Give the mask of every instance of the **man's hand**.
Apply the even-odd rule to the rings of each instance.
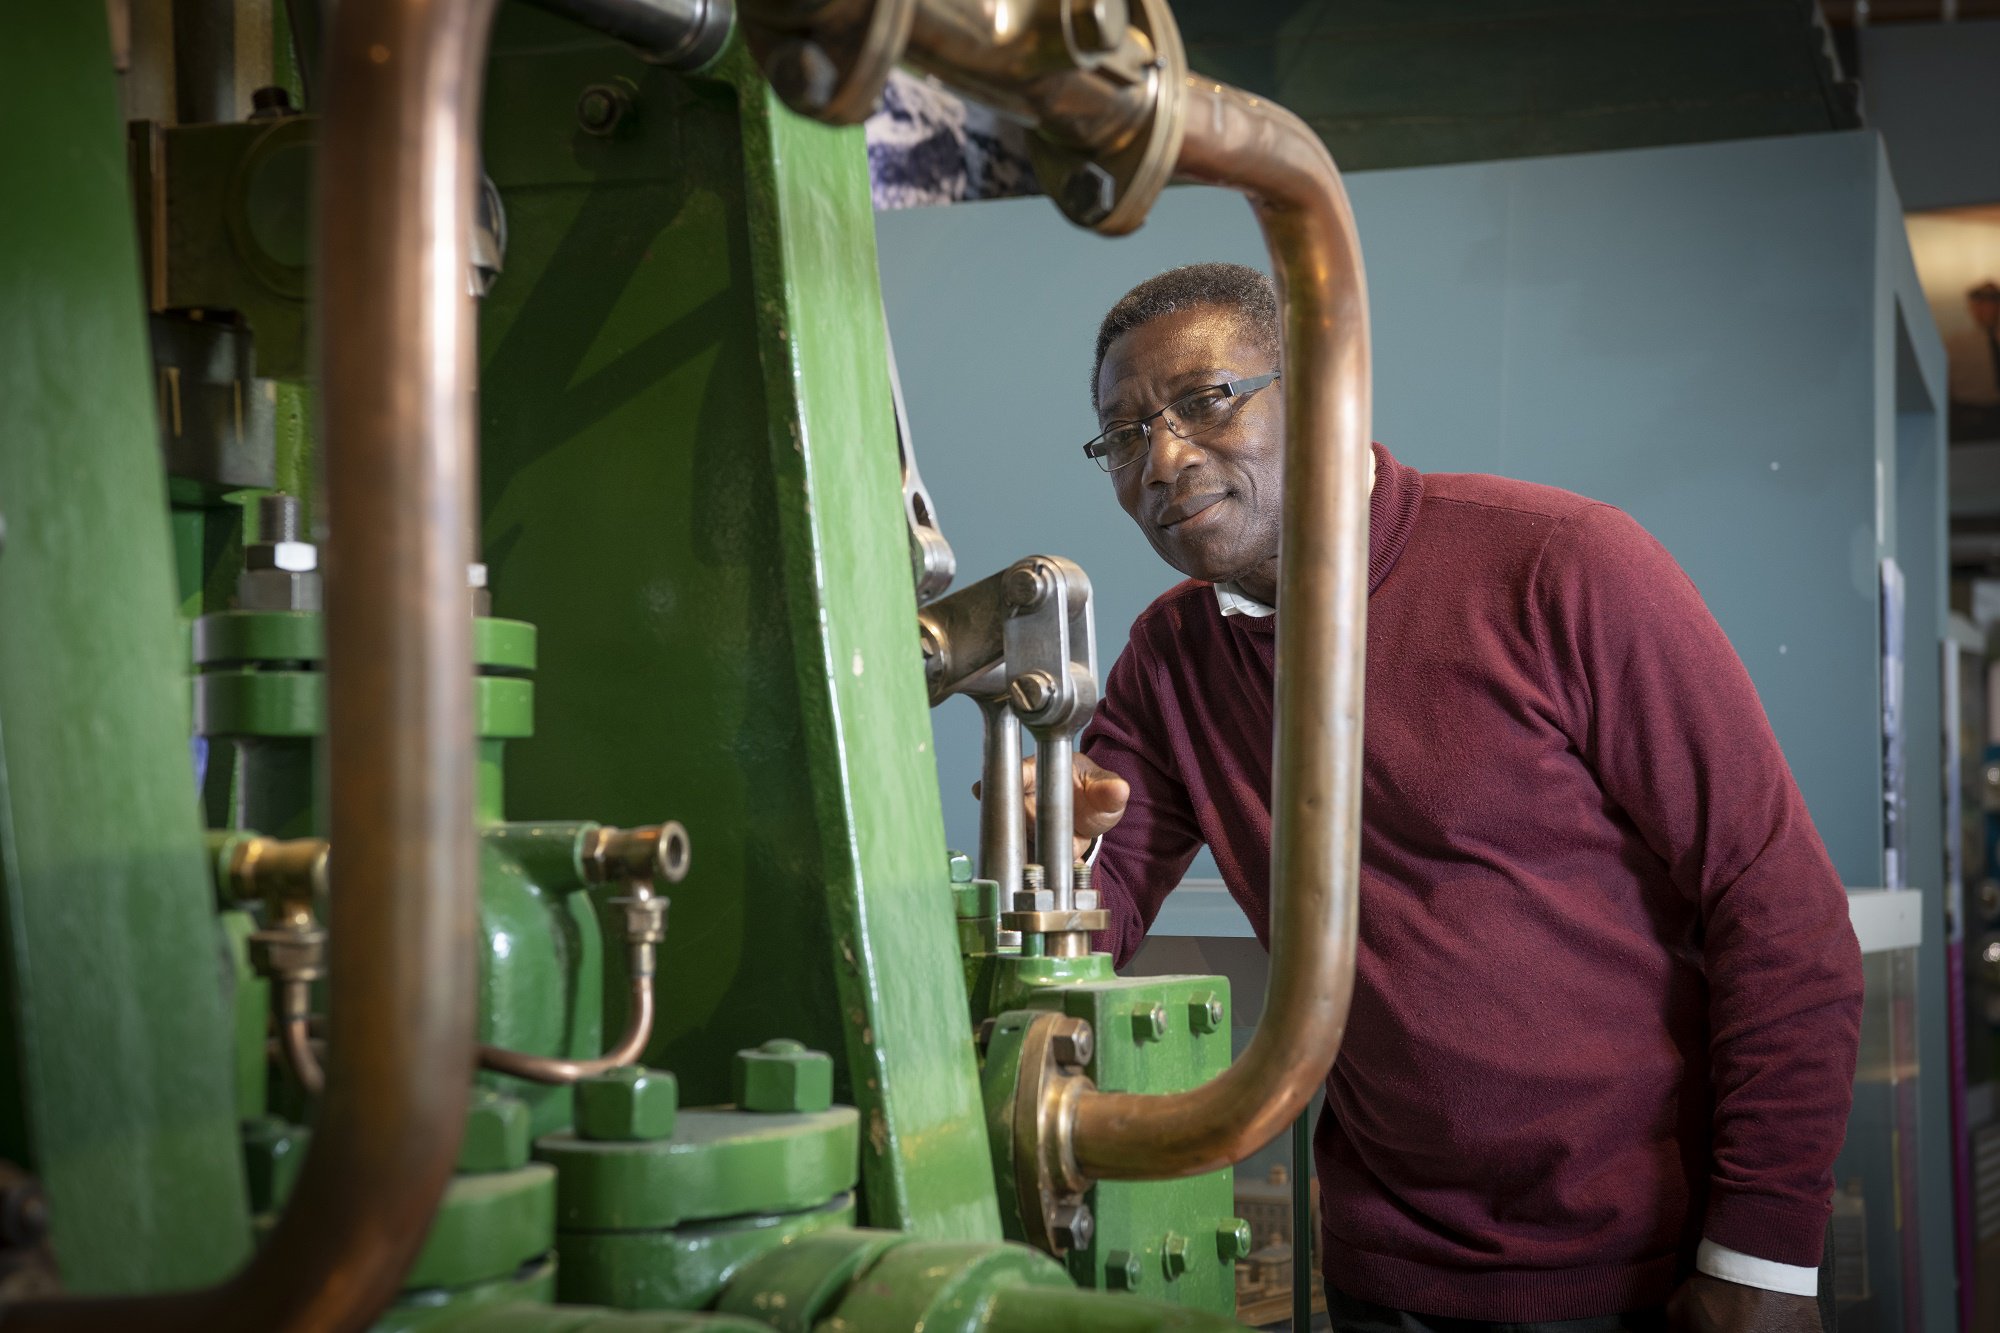
[[[1130,794],[1129,784],[1122,778],[1098,765],[1080,752],[1073,759],[1074,792],[1073,809],[1074,855],[1080,858],[1094,839],[1109,831],[1123,816]],[[1028,835],[1032,841],[1035,813],[1036,771],[1033,757],[1023,760],[1023,794]],[[981,796],[981,784],[974,783],[973,795]]]
[[[1668,1301],[1668,1322],[1672,1333],[1823,1333],[1818,1305],[1814,1298],[1773,1291],[1697,1273],[1686,1280]]]

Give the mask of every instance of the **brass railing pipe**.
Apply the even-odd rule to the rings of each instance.
[[[222,1285],[179,1294],[9,1304],[0,1315],[4,1330],[360,1333],[392,1299],[420,1248],[455,1162],[473,1072],[476,922],[471,621],[465,612],[473,505],[475,331],[467,278],[482,74],[493,0],[343,0],[333,8],[322,74],[317,204],[319,345],[331,539],[325,552],[331,840],[342,849],[333,870],[327,1082],[310,1148],[283,1215],[247,1266]]]
[[[1320,139],[1292,113],[1228,87],[1190,78],[1185,136],[1177,162],[1182,178],[1242,191],[1250,198],[1272,258],[1283,312],[1285,438],[1277,631],[1270,975],[1262,1018],[1249,1046],[1224,1074],[1191,1091],[1164,1096],[1089,1091],[1077,1101],[1070,1148],[1087,1177],[1128,1179],[1190,1176],[1231,1165],[1278,1137],[1322,1086],[1340,1047],[1352,995],[1357,923],[1362,700],[1365,641],[1370,370],[1366,298],[1358,236],[1338,171]]]

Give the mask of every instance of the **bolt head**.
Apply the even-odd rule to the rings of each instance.
[[[1078,1021],[1075,1026],[1056,1033],[1052,1040],[1052,1051],[1058,1063],[1066,1066],[1080,1068],[1088,1065],[1094,1052],[1094,1035],[1088,1024]]]
[[[586,133],[599,136],[607,136],[614,132],[629,108],[630,99],[624,90],[608,84],[595,84],[584,89],[578,100],[577,111],[579,124]]]
[[[1010,685],[1010,699],[1016,711],[1030,714],[1038,712],[1049,705],[1054,696],[1055,685],[1048,675],[1042,672],[1028,672],[1014,678]]]
[[[792,1040],[778,1039],[736,1054],[733,1075],[733,1090],[736,1104],[745,1111],[800,1114],[826,1111],[832,1104],[833,1065],[830,1056]]]
[[[1133,1012],[1132,1019],[1135,1040],[1142,1042],[1162,1041],[1168,1030],[1168,1019],[1164,1005],[1155,1003],[1136,1007]]]
[[[954,884],[970,884],[974,877],[972,860],[967,854],[957,851],[949,851],[948,856],[949,881]]]
[[[1017,610],[1031,610],[1041,605],[1047,598],[1049,591],[1048,580],[1044,572],[1036,565],[1029,564],[1011,567],[1003,577],[1002,593],[1008,605]]]
[[[1170,1280],[1176,1279],[1187,1271],[1189,1259],[1189,1242],[1186,1236],[1170,1231],[1164,1238],[1162,1246],[1162,1266],[1166,1277]]]
[[[783,43],[773,51],[766,72],[773,87],[788,105],[807,114],[816,114],[829,106],[839,83],[839,69],[825,49],[810,40],[798,39]]]
[[[530,1157],[531,1139],[530,1113],[525,1101],[477,1087],[468,1106],[466,1128],[456,1168],[462,1173],[479,1174],[514,1170],[526,1165]]]
[[[1219,996],[1207,991],[1192,996],[1189,1002],[1190,1026],[1194,1032],[1203,1034],[1216,1032],[1221,1028],[1226,1017],[1224,1004]]]
[[[1252,1229],[1246,1220],[1231,1217],[1217,1228],[1217,1245],[1219,1258],[1226,1264],[1232,1264],[1246,1258],[1250,1254],[1253,1243]]]
[[[1088,1249],[1094,1233],[1094,1216],[1086,1203],[1057,1205],[1053,1220],[1052,1234],[1058,1246],[1064,1250]]]
[[[670,1139],[675,1131],[678,1108],[677,1084],[673,1074],[640,1066],[628,1066],[578,1081],[574,1086],[576,1133],[582,1138],[597,1141],[642,1142]]]
[[[1122,40],[1130,19],[1128,7],[1124,0],[1073,0],[1070,11],[1073,34],[1079,48],[1086,53],[1099,54],[1114,50]]]
[[[1057,198],[1065,214],[1080,225],[1095,226],[1110,215],[1116,202],[1117,189],[1115,180],[1107,170],[1095,162],[1083,162],[1072,170],[1061,183]]]
[[[1127,1250],[1111,1250],[1106,1258],[1106,1286],[1113,1290],[1136,1290],[1143,1276],[1143,1268],[1139,1255]]]

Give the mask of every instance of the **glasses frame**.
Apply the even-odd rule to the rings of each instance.
[[[1222,389],[1226,390],[1228,399],[1244,398],[1278,381],[1282,376],[1281,372],[1271,372],[1264,375],[1200,386],[1181,395],[1172,402],[1138,420],[1116,422],[1082,446],[1085,456],[1095,462],[1104,473],[1112,474],[1146,457],[1153,442],[1153,421],[1165,418],[1169,429],[1177,439],[1191,440],[1197,436],[1184,434],[1176,423],[1182,414],[1177,410],[1190,399]],[[1141,428],[1147,447],[1124,464],[1111,465],[1104,440],[1114,431],[1135,427]],[[1228,423],[1224,421],[1196,434],[1205,434]]]

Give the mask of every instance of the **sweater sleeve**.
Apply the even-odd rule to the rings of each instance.
[[[1552,698],[1566,732],[1607,793],[1665,864],[1676,887],[1695,904],[1709,999],[1710,1071],[1714,1098],[1711,1172],[1704,1235],[1719,1245],[1777,1263],[1818,1265],[1832,1190],[1832,1164],[1844,1138],[1857,1056],[1862,984],[1860,956],[1844,893],[1742,663],[1691,583],[1668,553],[1625,513],[1598,504],[1564,519],[1544,547],[1530,590]]]
[[[1120,967],[1137,951],[1168,893],[1179,883],[1202,843],[1187,791],[1176,772],[1164,719],[1155,697],[1149,648],[1142,636],[1143,619],[1107,677],[1098,711],[1082,737],[1081,748],[1092,760],[1126,780],[1131,794],[1124,816],[1100,841],[1091,879],[1111,917],[1110,929],[1095,936],[1094,948],[1111,953]]]

